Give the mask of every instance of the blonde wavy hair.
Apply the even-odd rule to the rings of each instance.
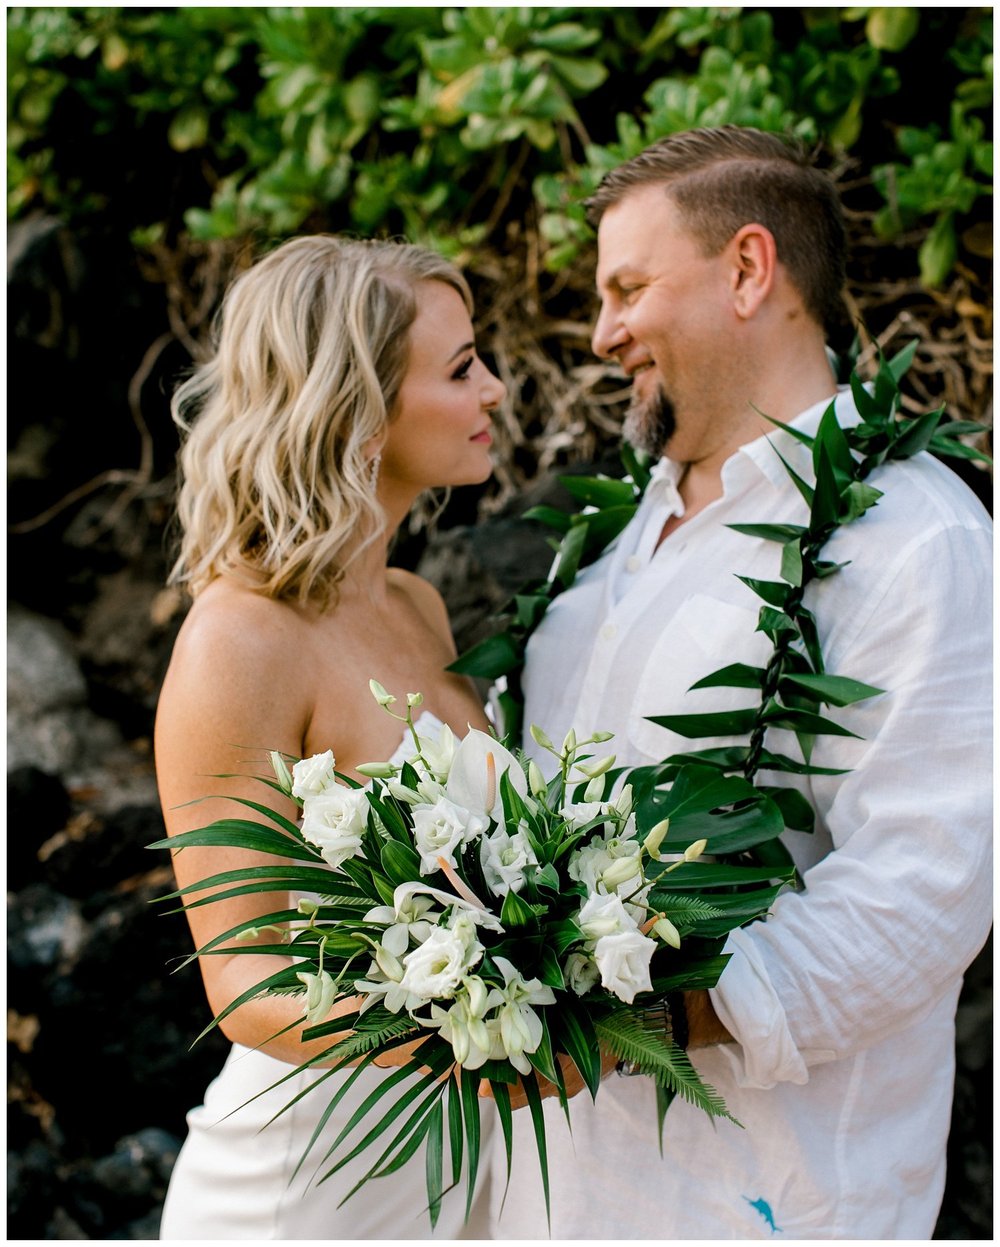
[[[175,391],[171,411],[183,434],[177,516],[181,530],[180,553],[168,579],[196,595],[218,576],[228,575],[269,597],[330,605],[349,560],[380,533],[384,520],[374,492],[371,445],[379,445],[393,416],[409,357],[409,329],[416,316],[416,286],[423,281],[441,281],[457,290],[472,315],[472,298],[466,280],[454,266],[430,250],[400,242],[350,240],[320,235],[296,238],[280,246],[239,277],[229,289],[219,315],[215,354]]]

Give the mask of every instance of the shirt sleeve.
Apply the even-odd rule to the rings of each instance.
[[[952,527],[936,533],[905,556],[834,670],[888,691],[831,715],[864,739],[818,737],[812,760],[818,765],[851,768],[847,775],[813,778],[808,794],[833,842],[833,851],[804,874],[805,890],[780,895],[768,919],[732,933],[726,949],[733,956],[711,998],[718,1014],[738,1042],[730,1050],[740,1084],[764,1089],[782,1081],[806,1082],[810,1065],[847,1057],[921,1021],[957,981],[987,937],[991,915],[991,563],[989,530]]]

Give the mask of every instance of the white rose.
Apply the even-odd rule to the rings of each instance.
[[[404,972],[399,984],[402,988],[426,1000],[453,997],[466,971],[480,959],[484,948],[475,940],[469,945],[462,932],[436,927],[424,943],[411,951],[404,959]]]
[[[593,959],[585,954],[574,952],[567,959],[564,968],[569,987],[579,996],[587,994],[596,984],[600,978],[600,973]]]
[[[292,769],[292,795],[301,799],[320,794],[337,782],[334,773],[335,761],[333,752],[328,750],[297,762]]]
[[[443,857],[452,868],[457,866],[454,855],[457,848],[482,834],[488,825],[487,819],[457,805],[443,796],[432,805],[423,804],[412,807],[415,846],[421,858],[420,874],[431,874],[439,869],[438,857]]]
[[[626,910],[621,899],[616,894],[608,895],[595,893],[591,895],[579,912],[577,920],[584,935],[589,940],[599,940],[604,937],[624,932],[637,931],[637,924],[632,916]]]
[[[650,961],[657,942],[643,935],[637,930],[627,930],[599,938],[595,947],[594,955],[601,977],[602,986],[623,1001],[631,1005],[637,992],[651,990]]]
[[[338,784],[317,795],[306,797],[303,807],[302,833],[305,839],[317,847],[328,864],[335,869],[348,859],[358,854],[362,846],[362,837],[367,825],[369,805],[364,789],[352,789]]]
[[[480,847],[480,858],[485,881],[491,892],[497,896],[505,895],[510,891],[518,892],[525,884],[525,868],[537,864],[537,859],[525,832],[521,829],[511,835],[502,827],[489,836],[482,839]]]

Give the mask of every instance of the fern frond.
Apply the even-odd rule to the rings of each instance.
[[[336,1054],[338,1059],[350,1059],[378,1048],[387,1040],[394,1039],[411,1032],[415,1033],[420,1030],[406,1015],[402,1017],[395,1017],[390,1021],[383,1024],[376,1029],[362,1030],[355,1029],[354,1033],[336,1045]]]
[[[724,912],[705,901],[692,896],[657,892],[655,903],[657,909],[662,911],[672,920],[696,920],[722,917]]]
[[[727,1110],[723,1099],[713,1087],[703,1082],[684,1051],[662,1032],[648,1029],[640,1015],[631,1011],[619,1010],[593,1023],[599,1038],[619,1057],[636,1065],[641,1072],[653,1078],[656,1083],[713,1116],[721,1116],[741,1125]]]

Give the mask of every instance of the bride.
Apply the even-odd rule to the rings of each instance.
[[[176,392],[174,414],[185,433],[179,506],[182,542],[172,581],[186,585],[195,600],[177,640],[160,699],[156,728],[156,775],[170,835],[246,811],[226,797],[273,801],[250,776],[263,772],[267,749],[303,758],[332,748],[338,770],[355,776],[358,764],[396,756],[401,746],[399,724],[376,705],[367,685],[373,677],[398,697],[423,692],[423,728],[488,726],[469,682],[444,670],[455,654],[444,604],[433,587],[413,574],[387,567],[388,542],[420,493],[432,487],[480,483],[490,475],[491,414],[506,392],[476,354],[468,284],[453,266],[432,252],[405,244],[313,236],[284,243],[236,280],[224,303],[216,355]],[[321,1185],[310,1179],[341,1125],[383,1074],[368,1068],[296,1176],[292,1177],[340,1073],[269,1125],[270,1118],[323,1070],[303,1072],[271,1092],[271,1085],[331,1041],[300,1042],[298,1028],[278,1034],[304,1013],[301,997],[276,996],[248,1001],[221,1024],[233,1050],[202,1105],[189,1113],[189,1134],[171,1178],[160,1235],[165,1239],[412,1239],[430,1236],[421,1154],[386,1181],[371,1183],[340,1209],[337,1205],[373,1161],[363,1155]],[[274,955],[243,954],[199,960],[213,1015],[277,968]],[[187,911],[197,947],[243,921],[286,906],[280,894],[240,897]],[[265,862],[247,851],[190,847],[174,856],[179,887],[223,870]],[[440,1239],[485,1237],[485,1193],[466,1227],[464,1200],[444,1200],[436,1234]],[[396,1049],[383,1062],[404,1063],[410,1054]]]

